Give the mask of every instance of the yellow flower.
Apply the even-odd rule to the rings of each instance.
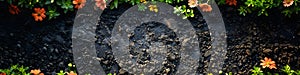
[[[145,0],[140,0],[141,3],[147,3],[147,1]]]
[[[69,63],[68,66],[71,67],[72,67],[72,63]]]
[[[151,11],[158,12],[158,9],[156,5],[149,5],[150,12]]]

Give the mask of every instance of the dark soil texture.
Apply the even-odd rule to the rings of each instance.
[[[292,69],[300,69],[300,42],[300,15],[295,15],[291,18],[285,17],[278,11],[274,10],[267,16],[260,16],[258,17],[254,14],[249,14],[245,16],[238,15],[237,8],[230,6],[219,6],[224,20],[227,33],[227,51],[225,63],[223,67],[223,72],[232,72],[235,74],[250,74],[253,66],[260,66],[260,60],[266,57],[268,57],[275,61],[277,68],[281,68],[286,65],[290,65]],[[72,39],[71,39],[73,20],[76,13],[70,13],[61,16],[54,20],[39,22],[34,22],[34,20],[31,16],[30,10],[21,10],[23,13],[16,15],[9,14],[6,4],[0,3],[0,15],[0,68],[7,68],[11,65],[16,64],[28,66],[32,69],[40,68],[46,75],[50,75],[61,70],[67,70],[67,64],[73,62],[72,49]],[[138,64],[145,64],[151,60],[151,56],[148,55],[149,46],[153,41],[157,41],[161,42],[168,47],[166,51],[168,52],[163,68],[158,69],[157,74],[175,74],[180,63],[180,51],[177,51],[180,49],[176,34],[164,24],[156,22],[149,22],[138,26],[129,38],[131,43],[130,48],[131,49],[130,53],[133,57],[132,59],[138,60]],[[95,41],[98,57],[101,58],[100,62],[103,69],[108,73],[129,74],[120,67],[116,61],[115,61],[110,43],[111,32],[119,16],[131,6],[126,5],[120,5],[121,9],[112,9],[114,10],[107,9],[103,12],[97,27],[96,34],[97,41]],[[195,17],[188,19],[192,24],[199,39],[199,46],[201,54],[198,68],[198,72],[203,73],[207,73],[207,64],[210,58],[210,53],[208,52],[211,48],[211,39],[209,30],[200,12],[195,12]],[[265,71],[283,74],[279,72],[280,69],[273,70],[263,69]],[[167,36],[162,38],[161,36]]]
[[[147,50],[149,50],[149,47],[153,41],[157,42],[157,41],[161,42],[165,45],[166,45],[168,53],[167,54],[167,60],[164,61],[164,67],[157,71],[156,73],[157,75],[166,74],[175,74],[178,67],[176,67],[180,64],[179,59],[180,61],[179,48],[180,50],[178,38],[176,38],[176,34],[165,25],[161,23],[153,22],[149,22],[141,25],[136,28],[129,38],[129,39],[132,44],[131,46],[130,44],[130,53],[133,57],[132,59],[138,60],[137,62],[140,64],[144,64],[150,60],[151,58],[148,54]],[[106,42],[111,36],[112,31],[114,23],[117,19],[125,10],[129,8],[130,7],[122,6],[120,7],[124,7],[124,9],[114,10],[104,10],[103,14],[108,14],[111,16],[107,16],[105,15],[101,16],[101,20],[99,23],[98,29],[96,31],[98,39],[97,38],[96,44],[98,55],[102,60],[101,59],[101,63],[106,73],[111,73],[128,74],[128,72],[123,72],[124,70],[120,68],[114,58],[110,44],[110,42]],[[210,38],[208,29],[207,25],[204,20],[201,16],[200,12],[197,12],[197,17],[193,18],[190,19],[194,28],[195,28],[199,39],[204,39],[201,41],[199,41],[200,46],[202,50],[203,55],[200,57],[203,57],[205,52],[207,51],[210,45]],[[202,73],[205,71],[201,68],[204,68],[204,61],[200,61],[199,72]],[[200,58],[200,60],[208,60],[208,55],[204,58]],[[110,13],[112,12],[119,12],[117,13]],[[169,70],[168,73],[164,71]]]
[[[277,68],[282,68],[286,65],[293,65],[292,69],[299,69],[300,67],[299,49],[300,33],[299,31],[300,27],[300,15],[295,15],[291,18],[285,17],[279,12],[281,11],[272,10],[271,15],[267,17],[263,16],[258,17],[255,15],[251,14],[245,17],[238,15],[238,11],[231,9],[237,9],[230,7],[220,7],[220,9],[223,14],[223,18],[225,22],[227,33],[228,50],[227,57],[226,66],[223,67],[226,72],[230,72],[241,74],[249,74],[251,69],[255,66],[260,66],[260,60],[266,57],[272,58],[276,63]],[[271,72],[277,72],[281,69],[277,69],[275,70],[268,70]],[[232,10],[234,12],[228,12]]]

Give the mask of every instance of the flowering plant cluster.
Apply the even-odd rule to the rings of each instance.
[[[185,19],[189,17],[194,17],[194,13],[192,12],[194,12],[192,8],[197,7],[198,7],[204,12],[211,12],[212,10],[212,8],[209,3],[210,0],[209,0],[205,2],[201,2],[204,0],[147,0],[149,1],[145,0],[113,0],[113,2],[110,6],[111,9],[116,8],[118,8],[118,5],[122,3],[129,3],[133,5],[138,5],[138,10],[142,11],[146,11],[144,10],[149,9],[150,11],[157,12],[159,11],[158,7],[160,7],[155,3],[160,2],[161,2],[169,4],[175,4],[176,6],[175,8],[174,6],[174,10],[173,12],[179,16],[182,15],[183,19]],[[188,1],[188,4],[184,5],[178,5],[179,3],[183,3],[183,1]]]
[[[281,72],[280,74],[278,73],[272,73],[267,71],[270,70],[274,70],[274,69],[276,70],[277,68],[275,63],[276,62],[271,60],[273,59],[266,57],[262,60],[259,61],[261,61],[260,65],[261,67],[254,66],[252,70],[251,71],[251,75],[282,75],[282,74],[285,75],[300,75],[300,70],[292,70],[289,65],[287,65],[283,67],[282,66]],[[223,71],[219,71],[219,74],[222,75],[236,75],[231,72],[227,73],[225,73],[221,72]],[[211,73],[207,74],[210,75],[214,75]],[[264,69],[267,68],[269,69]]]
[[[32,10],[32,14],[31,14],[35,21],[42,21],[48,18],[48,20],[53,19],[62,14],[66,14],[67,12],[74,11],[74,10],[83,8],[85,6],[86,0],[0,0],[0,2],[6,2],[10,5],[8,6],[9,10],[8,11],[13,15],[18,15],[21,11],[22,13],[21,8],[24,9],[30,9]],[[95,7],[102,9],[106,8],[106,1],[104,0],[95,0]],[[63,11],[58,11],[58,10],[62,10]]]
[[[65,14],[70,11],[75,11],[73,10],[84,8],[86,1],[87,0],[0,0],[0,2],[6,2],[10,5],[8,6],[10,14],[16,15],[20,13],[21,12],[20,8],[30,9],[32,10],[32,14],[31,14],[35,21],[42,21],[47,18],[48,18],[48,20],[55,18],[61,14]],[[227,4],[231,6],[239,6],[238,10],[239,10],[240,14],[245,16],[246,14],[251,13],[257,13],[259,17],[260,15],[264,15],[268,16],[268,10],[276,8],[280,9],[284,15],[289,16],[293,14],[298,14],[298,11],[300,11],[300,6],[299,8],[298,4],[300,1],[296,0],[237,0],[217,0],[219,5],[220,4]],[[178,15],[182,15],[184,19],[185,19],[189,17],[194,17],[194,14],[192,8],[196,7],[200,7],[201,11],[207,12],[211,12],[213,10],[211,6],[210,5],[210,0],[203,2],[203,0],[186,0],[189,4],[180,5],[176,5],[178,4],[182,4],[184,0],[112,0],[112,3],[110,3],[110,7],[111,9],[116,8],[118,8],[118,5],[124,3],[129,3],[133,5],[138,5],[138,10],[143,11],[145,11],[145,9],[149,9],[150,11],[157,12],[159,11],[158,7],[160,7],[156,5],[157,2],[161,2],[169,4],[176,4],[174,8],[174,13]],[[100,9],[103,10],[108,7],[107,6],[107,0],[91,0],[95,3],[95,7]],[[57,10],[62,10],[60,11]]]
[[[238,10],[240,13],[240,14],[245,16],[246,14],[251,13],[255,13],[259,16],[263,15],[268,16],[268,11],[269,13],[271,9],[277,9],[281,11],[285,16],[291,17],[292,14],[298,14],[299,10],[300,12],[300,7],[298,5],[300,2],[299,0],[237,0],[219,0],[218,3],[219,4],[226,4],[232,6],[237,6],[239,7]]]
[[[263,67],[261,68],[266,68],[267,66],[270,70],[275,69],[277,69],[275,62],[276,61],[272,61],[272,59],[265,57],[264,60],[261,60],[262,63],[259,64]],[[280,70],[288,75],[292,75],[297,74],[295,75],[300,75],[300,70],[295,71],[295,70],[290,69],[290,67],[291,66],[287,65],[283,67],[284,68]],[[252,71],[253,74],[251,75],[265,75],[263,74],[267,73],[267,75],[273,75],[269,72],[267,72],[261,71],[263,70],[259,67],[254,67],[254,69]],[[278,73],[274,73],[276,75],[280,75]]]
[[[53,19],[62,14],[66,14],[67,12],[74,11],[74,10],[84,8],[86,1],[87,0],[0,0],[0,2],[6,2],[10,5],[8,6],[9,10],[8,11],[13,15],[17,15],[21,12],[22,12],[21,8],[24,9],[30,9],[32,10],[32,14],[31,14],[35,21],[42,21],[46,19],[51,20],[49,19]],[[179,3],[181,3],[185,0],[153,0],[149,1],[145,0],[112,0],[112,3],[110,3],[110,7],[111,9],[116,8],[118,8],[118,5],[122,3],[129,3],[133,5],[138,5],[140,11],[145,11],[148,7],[150,11],[158,12],[158,6],[155,4],[158,2],[162,2],[170,4]],[[203,3],[201,1],[195,0],[188,0],[188,7],[185,5],[177,6],[174,8],[174,12],[178,15],[182,14],[184,19],[185,18],[190,17],[194,17],[193,10],[190,8],[199,7],[205,12],[209,12],[213,10],[209,4],[208,5],[209,0],[207,2]],[[107,6],[107,0],[92,0],[95,4],[95,8],[99,8],[99,9],[103,10],[108,7]]]
[[[26,67],[17,65],[14,65],[9,68],[11,69],[0,69],[0,75],[44,75],[44,73],[42,73],[40,69],[36,69],[30,70],[29,74],[28,72],[27,72],[29,68],[30,67]],[[260,65],[262,66],[260,67],[253,66],[255,67],[251,70],[252,74],[253,75],[265,75],[263,74],[267,73],[267,75],[271,75],[275,74],[276,75],[280,75],[277,73],[273,73],[273,74],[269,72],[265,72],[261,69],[267,68],[271,69],[269,70],[277,69],[275,62],[271,60],[273,59],[265,57],[263,60],[259,60],[261,61]],[[70,63],[68,65],[68,69],[67,71],[59,70],[61,71],[55,74],[57,75],[77,75],[76,70],[76,66],[74,64]],[[300,75],[300,70],[292,70],[288,64],[281,69],[282,72],[287,74],[288,75]],[[226,73],[221,72],[223,71],[219,71],[219,74],[232,75],[234,74],[232,72]],[[117,75],[117,73],[109,73],[106,75]],[[213,75],[212,73],[208,73],[208,75]],[[91,75],[89,74],[84,74],[87,75]]]
[[[0,69],[0,75],[44,75],[44,73],[42,73],[40,69],[36,69],[30,70],[29,74],[28,72],[25,71],[28,71],[29,67],[27,67],[16,65],[12,65],[14,66],[10,67],[10,69]],[[68,66],[69,72],[65,72],[62,70],[58,73],[55,74],[58,75],[77,75],[76,71],[75,70],[71,70],[71,68],[76,68],[74,67],[76,66],[71,63],[69,63]]]

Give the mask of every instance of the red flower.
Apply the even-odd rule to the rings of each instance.
[[[237,1],[235,0],[226,0],[226,4],[231,5],[235,5],[236,7]]]
[[[283,5],[286,7],[288,7],[292,5],[294,1],[295,0],[283,0]]]
[[[106,8],[106,1],[104,0],[94,0],[96,1],[95,5],[97,6],[95,7],[99,7],[102,11],[103,10]]]
[[[9,12],[14,15],[19,13],[20,11],[18,7],[14,5],[11,4],[9,8]]]
[[[73,4],[74,4],[76,9],[79,9],[84,7],[85,6],[86,0],[73,0]]]
[[[46,15],[45,16],[46,10],[45,12],[44,8],[34,8],[35,13],[32,13],[33,18],[34,16],[35,21],[42,21],[44,17],[45,19]]]
[[[263,68],[268,67],[271,69],[274,69],[272,68],[277,69],[276,66],[275,62],[270,59],[266,57],[265,56],[264,60],[261,60],[262,63],[259,65],[262,65]]]
[[[212,10],[211,6],[209,4],[205,3],[201,4],[199,4],[201,10],[205,12],[211,12]]]

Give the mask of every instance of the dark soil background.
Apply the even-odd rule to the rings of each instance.
[[[292,66],[292,69],[300,69],[300,62],[299,53],[300,48],[299,44],[300,38],[300,15],[294,15],[290,18],[284,16],[277,10],[273,10],[268,17],[264,16],[257,17],[256,14],[250,14],[246,17],[238,15],[238,11],[232,9],[238,9],[233,7],[221,6],[220,9],[223,15],[223,18],[226,26],[227,34],[228,49],[226,65],[223,69],[227,72],[231,71],[232,72],[242,74],[246,74],[250,73],[250,69],[254,66],[260,66],[260,60],[264,58],[264,57],[268,57],[275,61],[277,68],[283,68],[283,66],[288,65]],[[277,72],[281,70],[279,69],[275,70],[268,70],[271,72]],[[265,71],[267,69],[262,69]]]
[[[276,63],[277,68],[282,68],[286,63],[290,65],[292,69],[300,69],[300,44],[299,46],[300,38],[300,15],[293,15],[292,18],[284,17],[278,10],[272,10],[268,17],[264,16],[257,17],[256,14],[249,14],[245,16],[238,15],[237,7],[227,6],[219,6],[224,20],[227,32],[227,43],[228,43],[226,59],[223,69],[224,72],[232,72],[235,74],[249,74],[254,66],[260,66],[260,60],[266,57],[272,58]],[[71,43],[72,25],[75,13],[70,13],[61,16],[54,20],[39,22],[35,22],[31,16],[31,10],[22,10],[21,14],[17,15],[13,15],[9,14],[7,4],[0,3],[0,61],[0,68],[8,68],[10,65],[17,64],[28,66],[32,69],[40,68],[46,74],[52,74],[61,70],[67,70],[67,64],[73,62]],[[97,41],[95,43],[98,53],[98,57],[102,58],[101,64],[106,72],[116,72],[122,74],[126,74],[126,72],[121,69],[114,60],[110,46],[108,42],[105,42],[106,38],[110,37],[110,31],[112,30],[114,23],[122,13],[126,10],[125,8],[131,8],[127,5],[120,5],[125,9],[116,9],[112,10],[106,9],[103,13],[96,32]],[[207,26],[200,13],[196,11],[196,17],[189,19],[197,32],[198,38],[205,39],[200,41],[199,40],[202,56],[199,68],[199,73],[206,73],[207,64],[210,57],[208,51],[210,48],[210,40],[211,40]],[[133,36],[129,39],[134,40],[141,40],[141,37],[136,34],[146,35],[145,32],[151,32],[155,33],[152,41],[165,41],[169,39],[176,39],[176,35],[173,36],[173,32],[160,23],[152,22],[150,23],[146,23],[140,27],[141,30],[146,27],[153,27],[143,32],[136,31]],[[168,68],[172,70],[167,74],[171,74],[176,71],[176,67],[178,64],[179,57],[176,53],[176,45],[179,45],[176,40],[174,41],[167,41],[166,45],[171,44],[167,62],[157,73],[158,74],[164,74],[164,70]],[[139,63],[143,63],[149,60],[146,51],[140,51],[144,52],[142,58]],[[165,33],[171,37],[163,39],[154,39],[162,35],[157,33]],[[147,45],[139,44],[134,46],[131,48],[140,49],[147,48]],[[152,31],[159,28],[166,30],[164,31]],[[275,70],[268,70],[272,72],[279,72],[281,69]],[[132,56],[139,52],[132,51]],[[269,69],[262,69],[265,71]]]

